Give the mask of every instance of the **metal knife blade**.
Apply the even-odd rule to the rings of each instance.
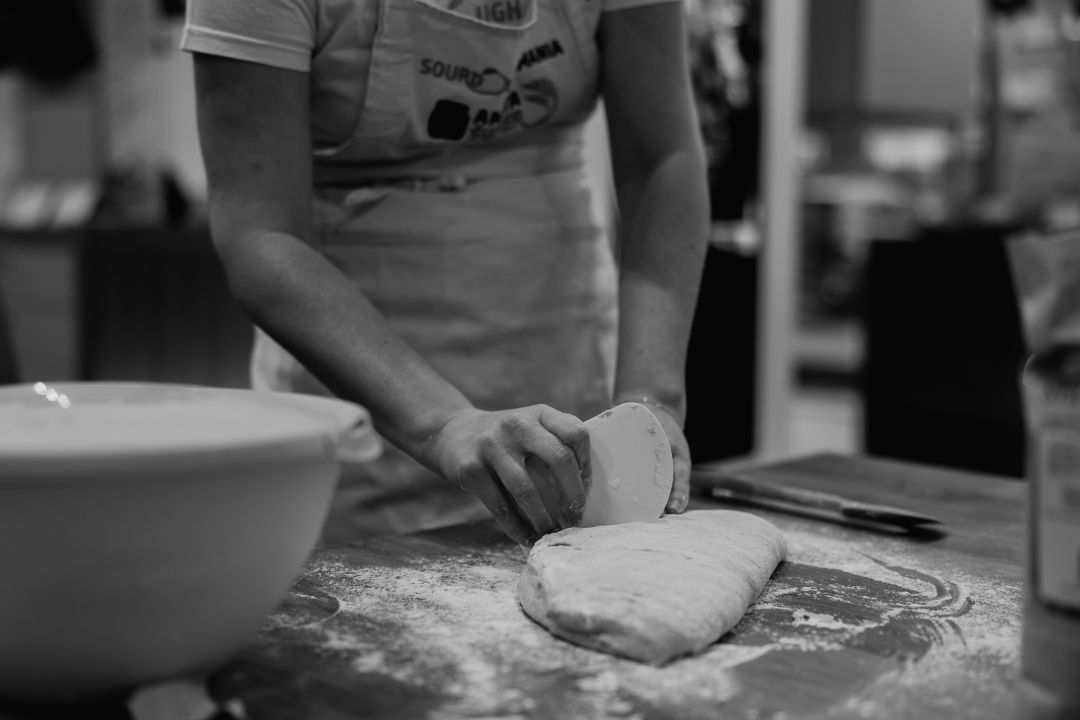
[[[695,468],[691,475],[691,486],[707,489],[721,497],[726,496],[744,502],[765,501],[771,508],[776,502],[803,508],[834,513],[848,519],[865,522],[886,524],[908,529],[942,522],[939,518],[892,506],[857,501],[833,494],[779,485],[751,478],[741,473],[711,469]]]

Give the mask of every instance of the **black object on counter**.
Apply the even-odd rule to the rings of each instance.
[[[929,229],[911,241],[878,241],[871,243],[865,278],[865,311],[866,347],[862,373],[864,450],[870,454],[1020,478],[1024,471],[1024,432],[1018,380],[1025,354],[1012,281],[1003,245],[1016,227],[958,226]]]

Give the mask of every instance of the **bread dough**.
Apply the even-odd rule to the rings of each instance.
[[[588,528],[571,528],[545,536],[533,546],[517,585],[518,600],[525,613],[558,637],[586,647],[658,665],[685,654],[700,652],[734,626],[756,599],[787,550],[784,538],[772,524],[748,513],[728,510],[698,510],[649,522],[638,522]]]

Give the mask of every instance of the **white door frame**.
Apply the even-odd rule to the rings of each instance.
[[[763,243],[760,257],[758,309],[756,459],[773,460],[786,456],[791,450],[790,417],[796,376],[795,339],[797,316],[801,187],[799,142],[804,122],[804,108],[806,52],[806,0],[763,0],[765,17],[764,38],[765,47],[762,150]]]

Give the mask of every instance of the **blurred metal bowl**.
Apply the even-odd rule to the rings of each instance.
[[[17,701],[73,701],[171,677],[199,675],[215,668],[246,643],[287,590],[316,543],[338,477],[337,445],[347,438],[352,460],[378,455],[378,442],[365,409],[351,403],[309,396],[165,384],[93,382],[0,386],[0,696]]]

